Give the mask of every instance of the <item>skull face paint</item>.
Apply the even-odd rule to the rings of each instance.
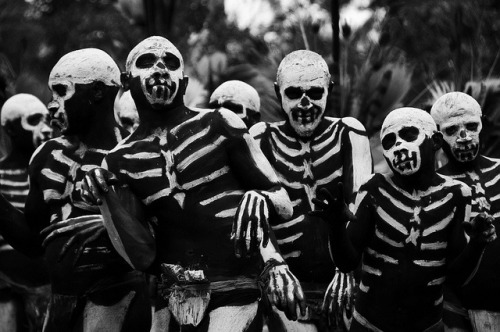
[[[422,110],[414,108],[400,108],[389,113],[385,119],[381,131],[381,139],[383,150],[383,154],[392,170],[397,173],[404,176],[411,175],[419,171],[422,166],[422,146],[426,138],[430,138],[437,128],[431,116],[426,112]]]
[[[77,84],[86,85],[96,82],[101,82],[108,86],[120,86],[120,70],[114,61],[108,54],[103,51],[98,49],[89,48],[71,52],[63,56],[56,64],[53,68],[49,76],[49,87],[52,92],[52,99],[48,105],[52,126],[59,128],[63,134],[68,133],[76,123],[72,123],[70,113],[85,112],[85,107],[89,104],[89,100],[82,100],[75,104],[80,104],[78,108],[72,109],[68,108],[68,103],[75,97]],[[82,101],[87,104],[82,106]]]
[[[327,65],[323,58],[318,54],[310,51],[300,50],[289,54],[281,61],[277,74],[277,82],[281,99],[282,107],[288,117],[288,120],[295,132],[301,137],[310,137],[323,118],[325,110],[330,82],[330,76]]]
[[[52,137],[52,129],[48,124],[49,112],[43,103],[36,97],[30,94],[21,93],[13,96],[6,101],[3,106],[0,113],[1,124],[3,128],[9,123],[19,121],[21,126],[21,130],[25,131],[26,135],[22,133],[18,136],[30,136],[34,148],[35,148]]]
[[[464,93],[458,92],[452,92],[444,95],[437,100],[432,107],[431,113],[443,135],[446,145],[444,150],[455,160],[461,163],[473,161],[479,153],[480,141],[479,137],[482,127],[481,116],[482,114],[480,105],[474,98]]]
[[[137,109],[134,101],[131,95],[130,91],[125,91],[122,95],[118,94],[116,99],[114,108],[115,110],[115,115],[117,122],[129,132],[133,131],[138,127],[139,123],[139,118]]]
[[[172,104],[180,89],[181,82],[184,77],[184,65],[182,56],[176,47],[169,41],[162,37],[154,36],[141,41],[129,54],[126,64],[126,69],[132,78],[138,78],[140,81],[141,90],[148,103],[155,109],[161,109],[165,106]]]
[[[260,120],[260,98],[257,91],[250,85],[241,81],[232,80],[223,83],[215,89],[210,98],[209,105],[211,107],[224,107],[236,113],[245,123],[249,128],[254,124]]]

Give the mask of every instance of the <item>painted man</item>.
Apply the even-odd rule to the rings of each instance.
[[[334,260],[343,272],[352,270],[362,263],[359,289],[356,296],[354,313],[350,331],[444,331],[442,319],[444,281],[460,284],[470,278],[485,246],[497,236],[489,214],[479,214],[470,221],[471,192],[468,186],[451,178],[437,174],[434,169],[435,153],[442,145],[442,136],[431,116],[425,111],[414,108],[401,108],[393,111],[385,118],[381,131],[381,139],[385,158],[394,174],[376,174],[359,188],[351,214],[344,202],[324,191],[328,204],[319,200],[315,202],[324,209],[319,214],[329,222]],[[465,224],[469,232],[470,240],[467,245],[464,229]]]
[[[493,218],[493,225],[500,228],[500,160],[486,157],[479,152],[482,123],[481,118],[482,114],[481,107],[475,99],[463,92],[451,92],[440,97],[431,108],[431,114],[436,122],[444,138],[443,150],[447,157],[448,163],[437,171],[463,182],[470,186],[472,190],[472,217],[484,212],[490,214]],[[484,326],[486,322],[491,321],[497,322],[491,327],[498,329],[500,325],[500,286],[498,282],[500,275],[500,266],[497,261],[500,254],[500,240],[498,239],[485,248],[475,276],[465,285],[456,290],[456,294],[468,312],[460,307],[456,308],[458,302],[451,301],[446,309],[448,314],[461,313],[466,318],[470,315],[470,320],[475,329],[479,331],[488,331]]]
[[[117,126],[114,118],[113,105],[119,87],[120,73],[116,64],[108,54],[98,49],[82,49],[65,54],[53,68],[49,77],[49,87],[52,92],[52,99],[48,105],[52,125],[60,130],[62,135],[43,144],[35,151],[29,166],[30,187],[24,215],[14,209],[4,200],[0,200],[0,231],[13,247],[33,255],[43,255],[47,263],[52,289],[52,295],[43,331],[88,331],[98,329],[109,331],[149,331],[151,319],[150,305],[144,275],[133,270],[114,250],[105,228],[98,208],[82,201],[80,186],[85,172],[100,165],[105,155],[113,148],[126,132]]]
[[[0,114],[1,131],[3,156],[0,162],[0,193],[16,208],[23,212],[29,189],[28,167],[31,156],[39,145],[51,138],[52,132],[48,122],[49,113],[45,105],[34,95],[22,93],[10,97],[3,105]],[[4,239],[0,237],[0,326],[9,331],[40,331],[42,327],[50,291],[48,275],[42,258],[31,259],[11,247]]]
[[[270,162],[294,204],[294,214],[289,222],[272,225],[281,251],[295,276],[300,280],[309,304],[310,313],[301,319],[300,330],[314,331],[317,327],[324,328],[326,321],[328,311],[333,309],[327,299],[333,294],[331,288],[325,293],[335,274],[335,265],[330,256],[327,225],[316,217],[308,214],[314,209],[313,200],[321,189],[333,190],[339,182],[345,183],[344,196],[347,200],[359,187],[363,180],[370,176],[372,167],[369,142],[362,124],[354,118],[332,118],[324,116],[328,94],[332,86],[328,67],[325,61],[320,55],[310,51],[301,50],[290,53],[280,63],[277,74],[276,94],[287,117],[286,121],[274,123],[260,123],[252,127],[250,131],[259,143],[262,150]],[[282,329],[287,330],[300,323],[288,322],[280,313]],[[339,274],[337,278],[352,277]]]
[[[266,263],[264,277],[270,280],[268,289],[277,305],[293,319],[302,303],[302,290],[280,255],[276,252],[267,219],[291,217],[292,209],[290,201],[269,164],[249,134],[244,124],[236,114],[223,108],[213,110],[191,109],[184,105],[183,96],[187,84],[182,56],[174,45],[163,37],[154,36],[141,41],[129,54],[126,64],[126,73],[122,74],[123,87],[130,90],[139,112],[140,123],[136,130],[116,147],[104,160],[104,168],[91,171],[85,179],[89,201],[99,202],[115,247],[134,268],[155,274],[162,281],[161,294],[156,310],[157,325],[167,325],[168,312],[172,312],[171,329],[178,325],[194,326],[197,331],[260,331],[262,325],[258,304],[260,293],[256,278],[260,270],[259,259]],[[252,256],[253,251],[261,254]],[[114,183],[113,189],[107,186]]]
[[[209,104],[209,108],[218,108],[223,107],[232,111],[238,115],[241,118],[248,128],[250,128],[255,124],[260,121],[260,98],[256,89],[247,83],[237,80],[231,80],[223,83],[215,89],[210,97]]]

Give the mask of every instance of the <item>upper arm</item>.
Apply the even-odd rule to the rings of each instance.
[[[349,195],[357,191],[361,185],[367,180],[372,173],[373,167],[370,145],[369,140],[364,127],[359,121],[352,117],[342,118],[342,123],[346,126],[343,139],[344,159],[344,178],[346,194]]]

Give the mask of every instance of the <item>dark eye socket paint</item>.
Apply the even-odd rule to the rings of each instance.
[[[324,88],[322,87],[313,87],[307,90],[305,90],[299,87],[288,87],[288,88],[284,90],[285,95],[290,99],[298,99],[302,97],[304,93],[311,99],[314,100],[318,100],[322,98],[324,93]]]
[[[396,141],[396,137],[395,133],[390,133],[386,135],[385,135],[382,140],[382,145],[385,150],[388,150],[393,147]]]
[[[412,142],[416,140],[418,137],[419,133],[419,129],[415,127],[403,127],[399,132],[399,136],[403,139],[408,142]]]

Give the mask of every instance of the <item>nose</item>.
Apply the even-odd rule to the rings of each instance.
[[[302,107],[306,107],[309,106],[310,102],[308,98],[304,95],[301,100],[300,103],[300,104]]]
[[[58,102],[54,101],[51,101],[47,106],[49,113],[50,117],[52,117],[53,118],[55,114],[58,110],[60,106]]]
[[[463,140],[470,140],[471,138],[467,130],[465,129],[461,129],[460,133],[459,134],[460,139]]]
[[[45,137],[49,137],[49,139],[52,135],[53,130],[52,129],[47,123],[43,122],[42,125],[41,132],[44,136]]]
[[[157,67],[164,70],[166,69],[166,65],[161,61],[159,61],[156,63],[156,67]]]

